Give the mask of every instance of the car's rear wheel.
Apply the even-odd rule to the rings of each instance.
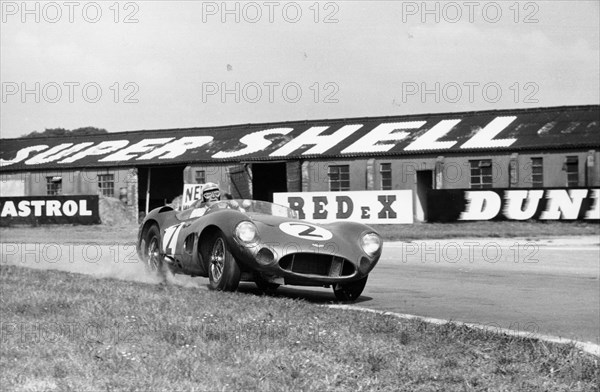
[[[152,225],[148,230],[142,242],[143,256],[143,260],[146,270],[152,274],[163,278],[165,277],[163,256],[160,249],[160,232],[158,226]]]
[[[211,238],[210,243],[208,256],[209,270],[209,288],[213,290],[224,291],[235,291],[239,285],[241,273],[238,265],[235,259],[229,250],[224,236],[222,232],[218,232]]]
[[[350,283],[340,284],[334,285],[333,289],[336,299],[343,301],[354,301],[358,299],[362,293],[366,285],[367,280],[368,276],[361,279]]]

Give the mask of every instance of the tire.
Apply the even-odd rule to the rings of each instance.
[[[234,257],[228,249],[227,242],[223,233],[219,231],[213,236],[209,242],[207,258],[208,262],[209,286],[210,290],[223,291],[235,291],[239,285],[241,274],[240,269]]]
[[[160,232],[158,226],[154,225],[149,228],[149,229],[142,241],[143,260],[146,270],[153,275],[159,276],[164,279],[166,278],[164,269],[165,269],[163,256],[161,253],[161,243]]]
[[[340,301],[353,302],[357,300],[360,296],[365,288],[368,276],[361,279],[350,283],[335,285],[333,289],[336,299]]]
[[[263,278],[260,274],[256,274],[254,280],[256,285],[263,293],[268,294],[274,294],[278,288],[279,288],[280,284],[274,283],[272,283]]]

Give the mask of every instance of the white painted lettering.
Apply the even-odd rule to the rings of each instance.
[[[123,161],[127,161],[138,156],[137,153],[144,153],[148,152],[152,150],[157,146],[161,146],[170,141],[174,139],[173,137],[169,138],[144,139],[139,142],[132,145],[116,152],[110,155],[99,160],[101,162]]]
[[[60,163],[71,163],[86,157],[91,156],[103,155],[125,147],[130,141],[124,140],[115,140],[113,141],[106,141],[102,142],[95,146],[89,148],[59,162]]]
[[[428,131],[419,137],[406,147],[405,150],[409,151],[422,150],[434,150],[449,149],[458,142],[456,140],[440,142],[438,140],[444,136],[454,128],[461,120],[445,120],[441,121]]]
[[[587,196],[588,190],[586,189],[575,189],[567,190],[561,189],[559,190],[550,190],[546,191],[546,195],[547,203],[545,211],[541,212],[540,219],[543,220],[570,219],[577,219],[583,199]]]
[[[76,215],[78,210],[78,206],[76,202],[73,200],[68,200],[63,203],[62,210],[65,216],[72,216]]]
[[[461,149],[472,148],[483,148],[506,147],[511,146],[517,139],[513,138],[509,139],[492,139],[502,131],[518,117],[514,116],[507,116],[505,117],[497,117],[493,120],[484,128],[479,131],[460,147]]]
[[[193,136],[191,137],[183,137],[165,145],[137,158],[137,160],[146,160],[153,159],[157,157],[160,159],[171,159],[179,156],[183,154],[188,150],[193,150],[211,142],[214,138],[211,136]]]
[[[591,194],[589,197],[593,199],[593,203],[589,210],[586,213],[584,218],[587,219],[596,219],[596,220],[600,219],[600,189],[593,189],[592,191],[591,189]]]
[[[504,197],[506,203],[503,210],[503,213],[506,218],[514,220],[527,220],[532,218],[536,212],[540,201],[543,196],[544,192],[543,190],[533,190],[529,191],[525,190],[513,190],[509,191],[506,191]],[[523,203],[526,206],[523,208]]]
[[[265,139],[264,136],[276,134],[282,135],[286,135],[294,129],[292,128],[275,128],[277,129],[272,129],[255,132],[247,135],[241,138],[239,141],[247,146],[239,151],[222,151],[215,154],[211,157],[218,159],[236,157],[249,154],[263,150],[271,145],[271,141]]]
[[[18,204],[19,211],[18,216],[22,217],[26,217],[30,215],[31,213],[31,209],[29,206],[29,201],[20,201]]]
[[[62,144],[40,154],[38,154],[25,162],[25,164],[30,165],[34,165],[52,162],[64,157],[68,156],[94,144],[91,142],[84,142],[74,145],[71,143]],[[61,146],[67,146],[66,149],[61,148],[57,149],[57,147]],[[68,146],[73,146],[69,148]]]
[[[427,121],[415,121],[411,122],[402,122],[381,124],[362,137],[354,143],[342,151],[343,154],[351,153],[384,152],[388,151],[397,145],[395,144],[380,144],[384,141],[393,141],[397,142],[402,140],[409,136],[409,132],[402,131],[406,129],[417,129],[424,125]],[[395,132],[395,131],[403,130],[400,132]]]
[[[31,152],[38,152],[47,149],[49,145],[36,145],[20,149],[16,154],[15,158],[8,160],[0,159],[0,167],[9,166],[20,162],[24,160],[28,157]]]
[[[45,205],[45,200],[34,200],[30,202],[30,205],[34,207],[34,216],[42,217],[42,209]]]
[[[315,146],[303,152],[303,155],[314,154],[320,154],[325,152],[336,145],[362,127],[362,124],[345,125],[331,135],[321,135],[322,132],[329,128],[328,126],[312,127],[295,138],[274,152],[269,155],[272,156],[286,156],[304,146],[309,145]]]
[[[13,202],[11,201],[6,201],[3,206],[2,211],[0,215],[2,217],[14,217],[18,216],[18,213]]]
[[[465,191],[465,198],[467,202],[465,209],[460,215],[459,220],[489,220],[495,217],[500,212],[501,206],[501,199],[498,194],[492,191]]]
[[[60,201],[56,200],[48,200],[46,204],[46,216],[62,216],[60,209],[61,205]]]
[[[87,208],[87,200],[83,200],[83,199],[79,201],[79,215],[82,216],[92,216],[92,211]]]

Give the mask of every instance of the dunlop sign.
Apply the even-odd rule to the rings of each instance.
[[[363,191],[327,192],[277,193],[273,193],[274,203],[286,206],[296,211],[301,219],[317,223],[324,223],[338,221],[351,221],[369,224],[408,224],[413,223],[412,191],[408,190],[398,191]]]
[[[600,220],[600,189],[571,189],[513,189],[473,190],[432,190],[428,192],[428,220],[445,222],[460,221],[517,220]]]

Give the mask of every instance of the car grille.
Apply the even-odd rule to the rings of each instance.
[[[351,262],[343,258],[335,256],[323,254],[305,253],[293,253],[285,256],[280,259],[279,264],[282,269],[299,274],[314,275],[334,277],[352,276],[355,272],[355,267]]]

